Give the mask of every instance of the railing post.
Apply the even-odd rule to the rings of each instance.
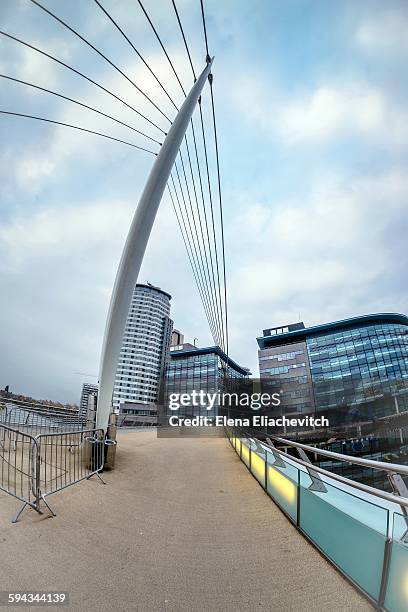
[[[40,455],[40,448],[37,440],[35,437],[34,441],[35,453],[36,457],[35,464],[35,503],[37,510],[40,510],[40,500],[41,496],[40,485],[40,472],[41,468]]]
[[[298,469],[298,473],[297,492],[297,498],[296,503],[297,501],[296,508],[296,522],[297,528],[300,528],[300,514],[301,494],[301,473],[300,469]]]
[[[384,544],[384,552],[382,574],[380,588],[379,598],[378,602],[380,607],[383,608],[384,606],[385,599],[388,581],[390,563],[392,544],[392,538],[387,537]]]

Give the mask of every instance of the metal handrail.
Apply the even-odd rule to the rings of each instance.
[[[334,472],[329,471],[312,464],[313,470],[330,478],[348,486],[364,492],[370,495],[381,498],[389,502],[408,508],[408,498],[395,495],[350,479],[342,476]],[[277,452],[287,460],[288,459],[305,467],[310,468],[311,464],[296,457],[293,457],[275,447],[273,450]],[[267,450],[272,448],[265,442],[254,438],[248,437],[249,440],[253,440],[263,447]]]
[[[8,405],[4,403],[3,405],[5,409],[7,415],[14,411],[20,410],[19,411],[42,416],[48,416],[61,417],[67,420],[71,419],[74,420],[80,419],[78,411],[76,413],[53,408],[47,409],[40,407],[35,407],[31,405],[29,407],[16,404],[9,402]]]
[[[388,472],[386,473],[396,473],[404,475],[408,475],[408,467],[401,464],[390,463],[386,462],[366,459],[361,458],[325,450],[289,440],[273,435],[269,435],[270,438],[285,445],[303,449],[304,450],[341,461]]]
[[[74,414],[79,412],[79,410],[71,408],[67,408],[62,406],[57,406],[50,404],[43,404],[35,402],[36,401],[31,402],[23,400],[19,400],[15,398],[11,397],[7,397],[3,395],[0,395],[0,404],[6,405],[10,404],[24,408],[28,408],[48,410],[59,410]]]
[[[406,544],[408,531],[404,532],[402,538],[392,530],[397,512],[395,506],[402,512],[408,527],[408,498],[388,493],[349,479],[312,464],[303,453],[303,459],[294,457],[283,450],[276,448],[271,438],[266,443],[244,429],[226,427],[226,431],[230,442],[238,456],[267,493],[307,539],[344,575],[361,591],[378,610],[384,610],[390,586],[395,588],[395,581],[390,583],[391,575],[390,562],[395,543],[402,541]],[[378,568],[377,575],[378,592],[372,588],[367,589],[367,584],[361,573],[355,573],[348,559],[345,563],[343,551],[334,550],[326,540],[327,530],[314,530],[310,523],[310,510],[314,514],[313,507],[303,507],[304,498],[301,490],[307,489],[313,491],[314,496],[330,504],[344,515],[359,520],[369,529],[381,533],[383,544],[382,566]],[[329,488],[316,488],[316,477],[323,484],[329,485],[331,481],[337,481],[347,486],[341,489],[333,483],[333,488],[341,490],[355,498],[384,510],[384,515],[381,528],[355,515],[354,506],[338,504],[328,493]],[[296,489],[296,494],[287,499],[280,485],[281,481],[275,482],[269,471],[272,467],[278,468],[283,477],[286,465],[280,461],[282,456],[286,461],[288,466],[296,467],[297,477],[287,473],[288,478]],[[337,522],[348,536],[355,537],[355,525],[354,520],[350,526]],[[253,462],[253,454],[261,455],[263,465]],[[312,478],[309,487],[300,476],[304,473]],[[269,436],[275,440],[292,445],[291,441],[275,436]],[[378,503],[375,498],[391,502],[392,506]],[[294,446],[314,450],[314,448],[295,443]],[[365,492],[368,496],[357,495],[357,490]],[[273,461],[268,460],[267,453],[273,454]],[[336,454],[348,462],[348,456]],[[325,475],[325,480],[319,478],[318,473]],[[243,454],[243,444],[249,452]],[[305,514],[309,509],[309,516],[305,518]],[[237,437],[241,441],[237,445]],[[360,560],[365,561],[364,555]]]

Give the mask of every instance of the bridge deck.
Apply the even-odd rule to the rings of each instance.
[[[0,492],[1,564],[2,590],[25,590],[70,591],[70,610],[192,611],[259,610],[316,612],[372,610],[370,606],[296,530],[262,490],[223,438],[193,439],[157,439],[153,432],[120,433],[117,470],[104,476],[109,485],[105,487],[95,479],[77,485],[49,498],[58,514],[57,518],[48,520],[29,510],[15,526],[8,522],[18,505],[12,498]]]

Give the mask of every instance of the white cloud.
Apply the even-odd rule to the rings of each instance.
[[[350,133],[357,132],[364,135],[376,134],[384,134],[386,128],[387,110],[386,102],[381,92],[374,90],[353,87],[345,88],[327,85],[322,85],[305,98],[285,104],[280,113],[279,128],[283,135],[292,141],[303,140],[322,141],[344,133]]]
[[[69,128],[43,124],[36,126],[39,134],[39,141],[26,148],[14,161],[13,165],[16,179],[23,190],[31,192],[40,190],[51,178],[61,178],[74,163],[81,159],[89,166],[106,166],[130,153],[138,160],[143,157],[143,167],[149,166],[154,158],[147,153],[89,134],[85,134]],[[101,132],[138,145],[153,151],[158,151],[158,145],[138,134],[108,119],[69,102],[62,102],[60,107],[37,114],[62,122]],[[164,135],[134,112],[97,88],[79,80],[76,90],[72,97],[115,117],[162,142]],[[169,123],[143,96],[135,91],[134,87],[115,71],[107,67],[102,75],[93,78],[130,104],[165,130],[169,128]],[[142,84],[142,89],[163,108],[169,117],[173,117],[175,111],[151,74],[147,73],[140,61],[132,59],[125,69],[135,83]],[[154,54],[147,58],[150,65],[161,80],[166,81],[166,68],[159,54]],[[37,59],[34,53],[33,65],[25,70],[34,74],[45,75],[44,79],[32,76],[27,80],[49,87],[47,74],[37,64]],[[25,97],[15,104],[17,112],[29,113],[31,109],[30,98]],[[175,101],[180,102],[180,90],[178,84],[174,82],[167,88]],[[186,67],[181,76],[187,84],[192,79]],[[44,102],[56,101],[45,94],[35,94],[44,96]],[[31,89],[21,91],[34,96]],[[69,96],[69,89],[65,88],[64,93]],[[177,62],[179,54],[173,54]],[[56,91],[63,91],[57,86]]]
[[[0,335],[3,339],[3,354],[13,355],[2,362],[0,386],[9,383],[14,387],[41,397],[77,401],[81,382],[75,374],[76,370],[93,373],[97,369],[108,304],[118,263],[136,203],[130,200],[109,200],[76,202],[73,206],[62,201],[58,206],[44,207],[40,210],[23,213],[0,225],[0,283],[7,289],[2,301],[2,315],[0,323]],[[179,282],[179,272],[188,274],[172,210],[164,202],[157,219],[148,247],[141,278],[150,280],[173,292],[174,282]],[[202,323],[195,306],[187,306],[192,287],[187,287],[181,309],[185,308]],[[184,294],[181,289],[174,298]],[[181,317],[184,323],[189,317]],[[168,236],[175,238],[169,242]]]
[[[356,31],[356,40],[359,46],[368,52],[385,53],[389,52],[393,54],[398,53],[408,53],[408,39],[407,35],[408,27],[408,14],[406,10],[396,11],[389,10],[388,12],[366,18],[358,27]]]
[[[306,324],[320,323],[370,311],[393,311],[403,307],[397,289],[404,266],[404,244],[393,243],[393,235],[405,212],[408,195],[408,179],[405,173],[398,171],[370,178],[361,178],[350,185],[344,180],[330,180],[320,177],[310,191],[301,197],[275,205],[251,203],[249,195],[242,212],[238,214],[228,232],[229,260],[234,262],[229,267],[230,316],[232,339],[236,360],[249,362],[256,371],[254,337],[262,334],[262,329],[272,325],[286,324],[303,318]],[[380,285],[394,287],[385,292],[377,291]],[[262,223],[252,223],[251,218],[262,218]]]
[[[347,136],[366,139],[370,142],[377,142],[387,148],[406,148],[408,141],[408,113],[397,105],[382,89],[353,82],[343,84],[324,82],[312,89],[286,98],[277,95],[275,88],[270,86],[263,78],[253,75],[248,79],[241,80],[236,89],[232,91],[233,102],[245,117],[274,138],[279,135],[282,143],[291,145],[304,143],[321,144]]]
[[[309,325],[370,310],[404,310],[401,283],[405,269],[405,245],[401,248],[398,228],[405,213],[408,189],[403,173],[391,173],[363,180],[359,169],[342,156],[329,161],[343,168],[346,179],[329,181],[325,176],[327,158],[316,155],[316,147],[351,135],[381,150],[373,163],[389,163],[384,152],[407,146],[407,111],[392,98],[391,92],[377,87],[385,75],[374,68],[367,86],[365,67],[353,61],[351,77],[340,79],[336,74],[350,74],[350,65],[340,56],[329,64],[330,74],[318,64],[310,71],[307,62],[277,85],[272,59],[262,75],[257,72],[256,46],[268,50],[268,41],[255,41],[248,21],[268,16],[270,8],[260,1],[257,12],[244,3],[210,1],[211,39],[216,55],[216,99],[221,138],[230,141],[239,133],[239,173],[231,154],[223,160],[224,180],[238,192],[225,199],[231,357],[244,365],[256,366],[256,338],[266,326],[298,320],[299,314]],[[15,124],[4,139],[2,194],[5,203],[0,234],[0,277],[8,295],[2,304],[1,337],[9,343],[3,349],[2,379],[31,394],[76,400],[81,381],[73,376],[73,371],[96,371],[109,296],[126,232],[150,163],[143,153],[71,130],[27,122],[15,141],[9,138]],[[158,284],[173,294],[172,315],[189,340],[199,337],[198,345],[209,344],[208,332],[174,216],[164,200],[152,235],[140,278]],[[55,65],[53,74],[33,55],[26,58],[13,48],[10,52],[18,75],[22,66],[26,78],[86,102],[150,133],[155,132],[131,111],[87,83]],[[101,14],[98,19],[92,6],[73,13],[67,4],[67,20],[115,59],[173,118],[174,109],[126,43]],[[82,45],[64,49],[42,35],[33,16],[32,31],[20,35],[44,45],[120,95],[165,127],[166,122],[125,80]],[[140,143],[143,139],[81,108],[13,86],[11,101],[23,113],[34,107],[55,119],[102,131]],[[183,95],[149,28],[127,2],[114,2],[114,16],[124,25],[179,105]],[[186,88],[191,82],[190,70],[172,13],[158,5],[151,8]],[[199,12],[186,0],[184,16],[198,27],[186,27],[191,45],[197,45],[197,58],[203,59],[202,25]],[[258,178],[271,172],[271,158],[282,142],[298,145],[285,152],[289,173],[277,166],[272,171],[279,184]],[[245,119],[255,126],[250,135],[262,160],[256,174],[243,170],[252,152],[245,131]],[[361,44],[374,49],[375,30],[360,31]],[[301,166],[313,167],[319,179],[310,190],[311,177],[296,169]],[[271,26],[271,41],[283,30],[277,19]],[[98,200],[94,194],[104,190],[115,195]],[[361,156],[361,164],[371,163],[371,155]],[[365,23],[372,23],[370,9]]]
[[[15,218],[7,224],[0,227],[0,248],[4,249],[2,260],[19,263],[30,261],[34,257],[40,257],[51,253],[56,256],[62,253],[77,252],[78,248],[85,249],[98,245],[115,244],[123,237],[123,231],[131,216],[132,207],[130,203],[125,201],[111,201],[107,202],[87,203],[81,206],[57,207],[40,210],[29,216]]]

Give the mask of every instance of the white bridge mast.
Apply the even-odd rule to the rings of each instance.
[[[152,168],[133,218],[120,261],[112,293],[103,342],[99,374],[99,388],[96,421],[97,427],[106,430],[112,408],[113,390],[122,341],[131,300],[152,228],[168,179],[187,128],[212,66],[212,59],[202,72],[183,103],[165,139]]]

